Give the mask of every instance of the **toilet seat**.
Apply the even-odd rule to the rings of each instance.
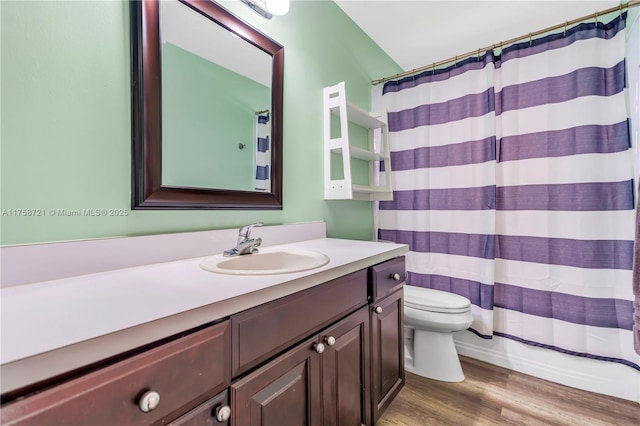
[[[413,286],[404,286],[404,306],[423,311],[454,314],[457,313],[464,313],[470,310],[470,303],[469,299],[459,295],[443,291],[432,289]]]

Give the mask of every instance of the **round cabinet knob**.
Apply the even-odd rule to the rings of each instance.
[[[228,421],[231,415],[231,409],[228,405],[224,405],[216,408],[215,413],[215,417],[218,422],[224,422]]]
[[[325,349],[325,345],[321,343],[318,343],[314,345],[314,348],[315,352],[319,353],[319,354],[323,353]]]
[[[382,307],[378,306],[374,308],[375,313],[379,314],[382,313],[383,310]]]
[[[336,341],[335,337],[331,336],[327,336],[326,338],[325,336],[325,341],[328,346],[332,346],[334,345]]]
[[[391,274],[390,277],[391,278],[395,281],[400,281],[401,277],[401,275],[397,273],[393,273],[395,274]]]
[[[146,391],[142,396],[139,402],[139,406],[140,410],[146,413],[152,411],[159,405],[160,397],[159,393],[152,391]]]

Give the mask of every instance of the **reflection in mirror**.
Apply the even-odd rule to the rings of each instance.
[[[160,21],[162,84],[162,185],[201,188],[220,188],[247,191],[270,191],[269,171],[270,159],[269,141],[270,135],[269,109],[271,104],[272,57],[220,25],[215,25],[206,17],[176,0],[164,0],[160,7]]]
[[[282,209],[282,119],[283,47],[210,0],[143,0],[131,2],[133,177],[132,208],[140,209]]]

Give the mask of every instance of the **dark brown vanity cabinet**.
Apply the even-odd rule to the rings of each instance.
[[[365,306],[333,326],[316,335],[231,385],[233,425],[313,425],[323,426],[334,425],[353,425],[370,424],[367,420],[369,403],[368,394],[368,363],[369,311]]]
[[[322,375],[323,425],[345,426],[352,425],[370,424],[370,322],[369,307],[365,306],[328,330],[321,334],[321,340],[325,345],[325,349],[322,355]]]
[[[371,323],[372,337],[371,369],[372,373],[372,395],[373,423],[375,423],[404,385],[405,379],[404,361],[403,316],[403,290],[399,290],[374,304]]]
[[[404,258],[400,257],[335,279],[235,314],[221,322],[190,332],[147,350],[140,350],[134,355],[47,388],[42,388],[23,398],[3,404],[0,423],[8,425],[124,425],[167,424],[182,426],[229,424],[235,426],[269,425],[356,426],[374,424],[404,384],[403,311]]]
[[[344,276],[239,313],[231,316],[232,337],[232,376],[237,377],[276,355],[293,346],[366,304],[368,295],[367,288],[367,270],[361,270]]]
[[[404,257],[399,257],[369,268],[370,292],[372,296],[371,325],[371,368],[372,376],[371,387],[373,419],[374,424],[405,384],[404,355],[403,286],[406,280],[405,261]]]
[[[314,351],[315,339],[310,339],[282,355],[263,367],[234,383],[231,388],[232,402],[232,425],[322,425],[322,419],[320,403],[320,358]]]
[[[234,372],[245,372],[261,361],[284,349],[284,353],[231,385],[232,425],[353,425],[370,424],[369,373],[369,334],[370,319],[367,301],[367,270],[362,270],[321,285],[232,316],[231,320],[234,338],[232,355]]]
[[[75,379],[41,391],[25,398],[2,406],[0,418],[3,425],[139,425],[168,422],[228,388],[231,379],[230,363],[231,334],[228,320],[195,332]]]
[[[299,342],[301,338],[308,337],[303,342],[232,384],[232,425],[373,425],[404,385],[403,288],[406,276],[404,258],[397,258],[313,288],[247,311],[232,317],[234,372],[244,372],[292,342]],[[338,320],[317,334],[310,334],[325,324]]]

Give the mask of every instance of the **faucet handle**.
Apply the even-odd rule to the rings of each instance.
[[[258,227],[263,226],[263,222],[258,222],[248,225],[244,226],[239,229],[239,241],[241,237],[242,238],[248,239],[250,235],[251,231],[254,227]]]

